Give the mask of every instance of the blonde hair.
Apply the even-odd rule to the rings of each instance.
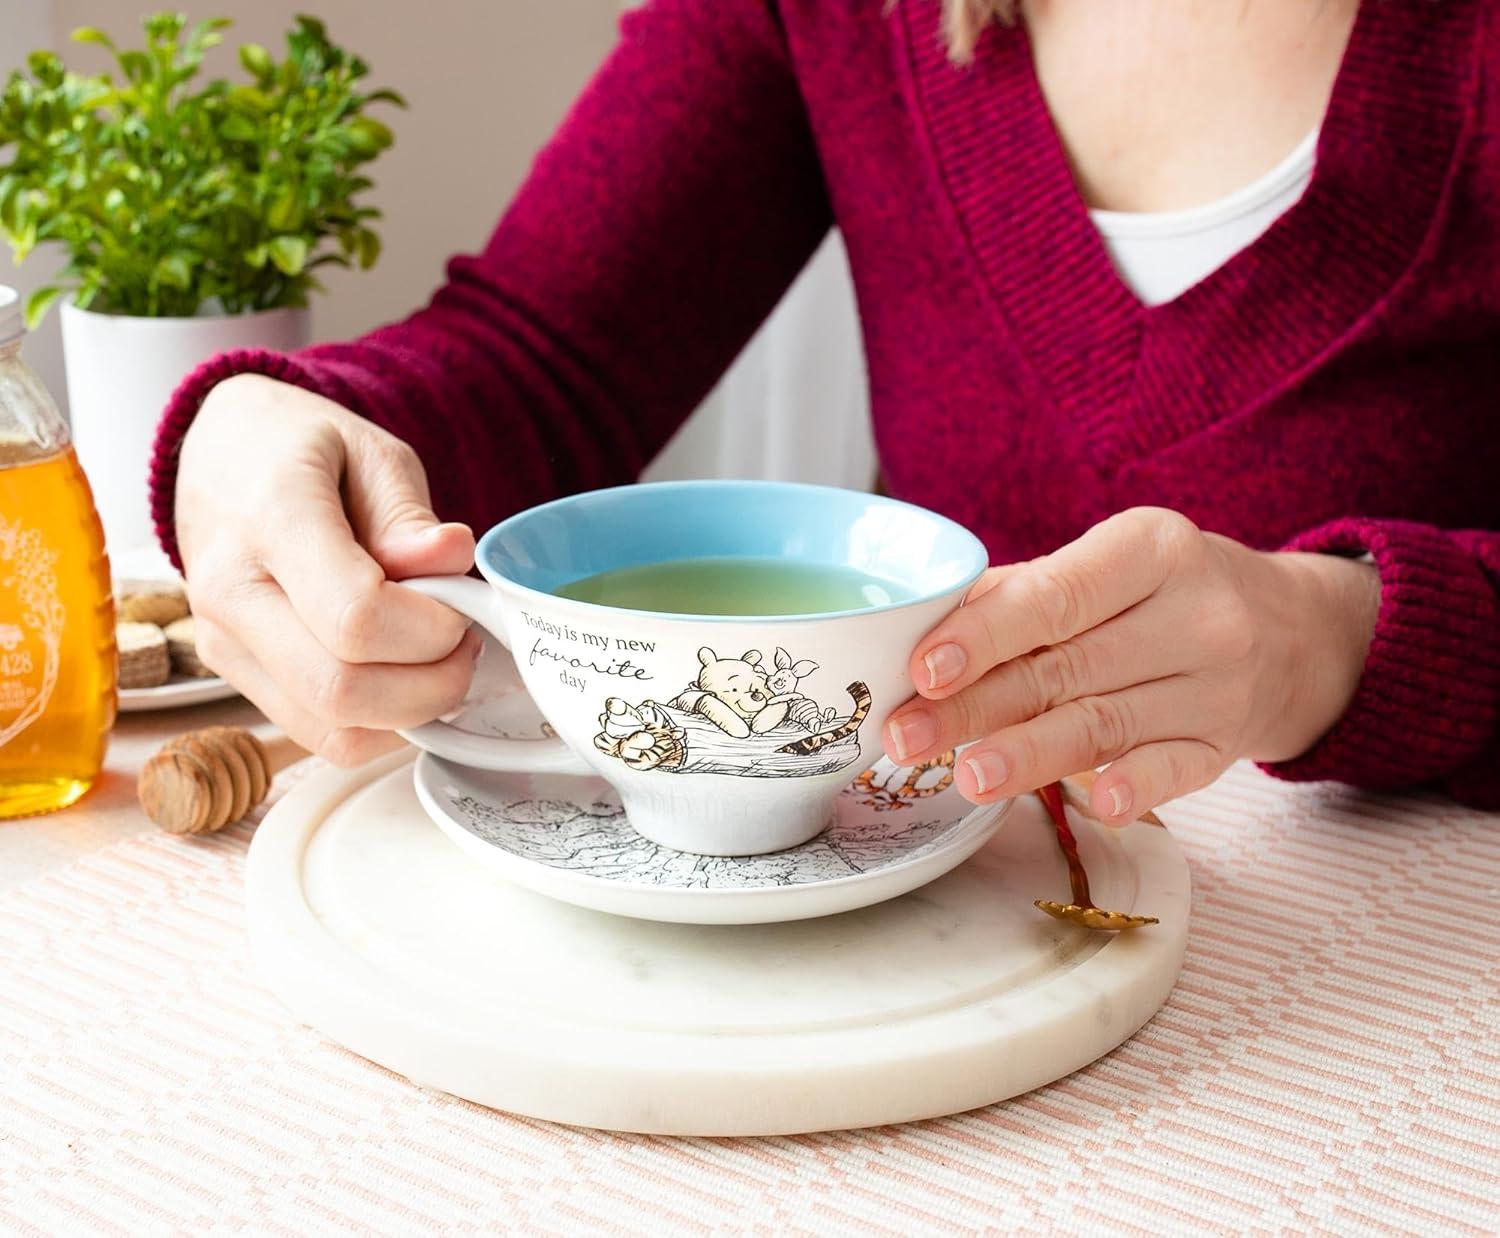
[[[964,64],[970,61],[979,38],[985,27],[996,21],[1008,23],[1014,21],[1019,0],[944,0],[944,31],[951,59],[956,63]]]

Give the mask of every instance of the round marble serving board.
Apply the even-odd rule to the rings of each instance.
[[[900,898],[840,915],[776,924],[703,926],[628,919],[559,902],[506,882],[476,865],[426,817],[414,795],[408,751],[353,771],[319,770],[290,790],[261,823],[248,856],[247,905],[252,948],[263,979],[297,1017],[354,1051],[417,1082],[494,1108],[576,1125],[668,1135],[767,1135],[889,1124],[968,1110],[1030,1090],[1090,1063],[1136,1032],[1163,1004],[1180,970],[1186,938],[1190,885],[1185,861],[1167,831],[1142,824],[1117,833],[1073,815],[1098,903],[1158,915],[1161,924],[1115,937],[1053,921],[1031,906],[1035,897],[1065,899],[1069,883],[1050,828],[1034,797],[1018,803],[994,838],[958,869]]]

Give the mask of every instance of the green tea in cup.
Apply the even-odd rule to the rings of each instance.
[[[613,569],[577,580],[552,590],[556,596],[615,608],[661,613],[739,616],[778,616],[828,614],[867,609],[910,600],[916,594],[908,587],[844,565],[810,563],[771,558],[729,557],[697,557]]]

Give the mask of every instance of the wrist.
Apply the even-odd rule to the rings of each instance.
[[[232,427],[237,422],[242,428],[247,422],[246,409],[255,403],[257,391],[263,399],[280,384],[257,373],[243,372],[231,374],[213,384],[201,397],[191,421],[182,433],[179,448],[179,460],[186,461],[191,459],[198,444],[215,439],[221,432],[221,422]],[[179,491],[183,473],[179,467],[178,477]]]
[[[1270,571],[1270,603],[1280,613],[1275,627],[1283,635],[1273,656],[1276,665],[1271,673],[1280,685],[1262,739],[1248,755],[1265,763],[1292,760],[1310,749],[1338,723],[1353,701],[1363,673],[1380,608],[1380,576],[1374,564],[1331,554],[1280,551],[1263,554]]]

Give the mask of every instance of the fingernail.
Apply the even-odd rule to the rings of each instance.
[[[931,714],[924,710],[914,710],[891,719],[888,724],[888,732],[893,755],[900,760],[904,760],[934,744],[937,739],[937,725]]]
[[[1003,783],[1009,773],[1008,764],[1003,757],[995,753],[982,753],[966,758],[965,763],[974,781],[976,793],[984,794]]]
[[[928,672],[930,689],[940,688],[956,679],[963,671],[967,661],[965,652],[958,644],[946,643],[936,647],[925,655],[924,659]]]
[[[1123,816],[1130,810],[1133,800],[1132,792],[1128,786],[1121,784],[1115,784],[1108,788],[1107,795],[1110,805],[1110,815],[1117,818]]]

